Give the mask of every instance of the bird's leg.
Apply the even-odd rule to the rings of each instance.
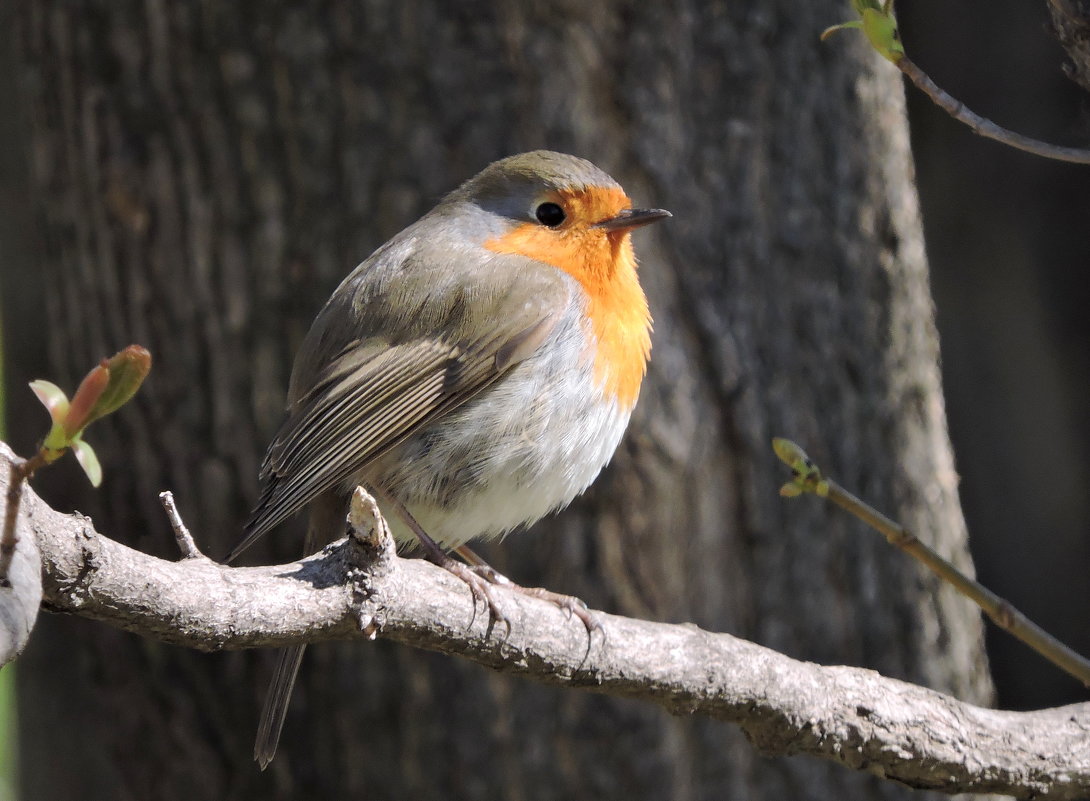
[[[582,600],[573,596],[557,593],[541,587],[525,587],[514,582],[493,568],[469,547],[463,544],[454,551],[467,562],[470,569],[492,584],[505,587],[528,596],[551,602],[567,613],[580,619],[589,634],[602,628],[601,624]]]
[[[473,566],[467,565],[452,558],[428,535],[403,504],[390,494],[379,488],[373,486],[369,488],[372,494],[389,505],[416,536],[428,560],[463,580],[469,587],[475,601],[480,601],[488,607],[492,620],[505,624],[510,631],[510,622],[500,609],[493,590],[493,584],[499,584],[480,574]]]

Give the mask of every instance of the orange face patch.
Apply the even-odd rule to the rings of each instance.
[[[521,255],[553,266],[566,272],[578,281],[588,296],[588,326],[597,343],[594,359],[595,376],[603,390],[627,409],[635,403],[650,351],[650,316],[645,296],[638,282],[635,259],[628,230],[609,231],[593,227],[597,223],[610,219],[631,206],[631,200],[618,188],[592,187],[584,190],[565,190],[550,192],[537,201],[558,203],[565,212],[565,221],[554,228],[529,222],[484,243],[485,248],[497,253]]]

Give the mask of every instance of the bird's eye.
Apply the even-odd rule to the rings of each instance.
[[[564,222],[566,216],[562,207],[556,203],[550,202],[545,202],[537,206],[534,213],[537,220],[542,224],[551,228],[555,228]]]

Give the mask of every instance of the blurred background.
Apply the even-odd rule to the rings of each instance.
[[[1090,431],[1086,406],[1090,383],[1090,168],[1047,161],[981,138],[947,116],[911,85],[906,88],[925,233],[942,348],[945,395],[973,556],[982,581],[1078,652],[1090,654],[1090,468]],[[1086,147],[1090,142],[1090,97],[1063,74],[1064,52],[1051,32],[1045,0],[904,0],[896,5],[907,52],[937,83],[976,112],[1010,129],[1054,143]],[[1022,709],[1086,700],[1086,690],[1004,633],[988,626],[988,647],[1001,706]]]

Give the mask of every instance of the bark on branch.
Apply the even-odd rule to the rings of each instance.
[[[691,626],[656,623],[598,613],[604,630],[589,641],[584,627],[551,604],[500,590],[501,603],[512,627],[490,626],[486,610],[474,607],[467,587],[448,573],[420,560],[398,558],[391,549],[374,551],[348,538],[297,564],[231,569],[192,552],[173,563],[132,550],[98,533],[88,518],[55,512],[27,487],[20,522],[22,536],[35,536],[42,554],[46,608],[100,620],[138,634],[202,650],[236,649],[379,635],[405,644],[461,656],[496,670],[525,675],[533,680],[655,702],[678,715],[699,714],[738,724],[765,754],[821,756],[916,787],[951,792],[995,792],[1023,798],[1073,799],[1090,797],[1090,703],[1027,713],[988,710],[863,669],[803,663],[753,643]],[[0,442],[0,476],[7,476],[11,451]]]
[[[1065,73],[1086,91],[1090,92],[1090,3],[1085,0],[1047,0],[1055,33],[1070,58],[1070,63],[1065,66]]]

